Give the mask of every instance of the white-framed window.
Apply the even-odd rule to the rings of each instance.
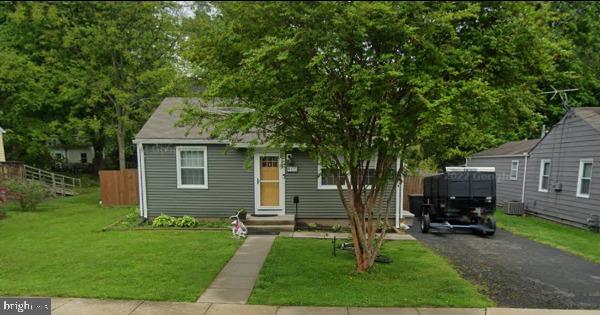
[[[318,189],[322,190],[337,189],[335,178],[337,175],[340,179],[344,184],[343,174],[341,172],[327,169],[322,167],[319,162],[317,172],[318,170]],[[365,177],[366,188],[369,190],[375,177],[376,165],[372,160],[369,164],[369,168]],[[342,187],[343,189],[347,189],[347,185],[343,184]]]
[[[204,189],[208,189],[207,158],[207,148],[204,146],[178,146],[176,149],[177,175],[177,188]]]
[[[339,171],[331,170],[332,169],[323,168],[319,162],[317,172],[318,170],[318,177],[317,188],[321,190],[337,189],[335,178],[337,175],[344,184],[343,174]],[[342,189],[346,189],[348,185],[342,184]]]
[[[591,183],[592,177],[593,159],[580,159],[579,169],[577,189],[577,197],[588,198],[590,197]]]
[[[518,176],[519,162],[518,160],[513,160],[511,161],[510,180],[518,180]]]
[[[551,161],[547,159],[543,159],[540,163],[539,189],[537,189],[541,192],[548,192],[549,185],[550,183],[550,179]]]

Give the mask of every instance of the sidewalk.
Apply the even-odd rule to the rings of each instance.
[[[256,315],[377,315],[383,314],[390,315],[502,315],[600,315],[600,310],[556,310],[495,308],[483,309],[447,308],[382,308],[328,307],[272,306],[231,304],[194,303],[112,300],[52,298],[52,315],[77,315],[81,314],[92,315],[100,314],[123,315],[167,315],[171,314],[186,315],[226,315],[233,314]]]
[[[200,297],[197,303],[242,304],[246,303],[254,287],[258,275],[269,253],[275,237],[271,235],[248,236],[242,245],[209,286]]]

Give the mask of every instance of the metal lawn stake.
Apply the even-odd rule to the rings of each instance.
[[[232,230],[233,237],[237,238],[237,239],[241,238],[245,238],[247,233],[247,229],[239,217],[241,210],[240,210],[233,216],[228,217],[235,220],[231,223],[233,225]]]

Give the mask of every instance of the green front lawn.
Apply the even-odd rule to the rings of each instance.
[[[241,244],[226,232],[192,231],[142,231],[100,232],[101,228],[115,221],[131,211],[130,207],[103,208],[98,205],[98,192],[93,192],[74,197],[55,199],[41,205],[37,212],[8,212],[9,217],[0,221],[0,296],[47,296],[189,301],[195,301]]]
[[[377,264],[371,272],[364,274],[359,274],[354,271],[354,257],[348,252],[339,252],[337,257],[332,257],[332,244],[330,240],[298,239],[278,237],[275,242],[268,258],[260,273],[257,283],[249,301],[250,304],[292,305],[384,307],[398,306],[403,307],[425,306],[444,307],[485,307],[494,305],[489,299],[478,293],[477,288],[462,278],[458,274],[446,261],[415,241],[395,241],[384,244],[383,253],[393,258],[394,262],[388,265]]]
[[[514,234],[526,237],[531,239],[560,249],[585,258],[600,264],[600,234],[552,222],[539,218],[526,216],[524,217],[507,215],[497,210],[495,217],[496,217],[498,226]]]

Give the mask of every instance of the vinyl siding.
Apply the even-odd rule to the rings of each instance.
[[[567,114],[538,145],[531,153],[526,184],[526,206],[529,211],[573,224],[584,225],[591,214],[600,214],[600,134],[578,116]],[[580,160],[589,158],[594,160],[590,193],[590,198],[582,198],[576,196]],[[539,192],[540,162],[544,159],[551,159],[550,183],[548,192]],[[555,191],[551,185],[558,183],[562,184],[562,191]]]
[[[305,153],[295,151],[293,155],[298,168],[298,173],[292,173],[286,174],[286,213],[295,213],[295,205],[293,202],[293,197],[298,195],[299,199],[297,218],[347,218],[347,215],[343,207],[337,190],[318,190],[318,164]],[[395,196],[392,196],[392,201],[390,205],[390,218],[395,217]],[[390,187],[386,196],[388,196],[391,189]]]
[[[207,145],[208,189],[178,189],[176,174],[176,145],[144,145],[144,157],[146,180],[146,189],[148,216],[155,217],[163,213],[175,216],[189,215],[197,217],[225,217],[233,214],[234,210],[242,207],[247,209],[250,213],[254,213],[254,194],[255,184],[253,166],[247,170],[247,151],[243,149],[229,149],[224,145]],[[296,212],[292,197],[299,196],[300,201],[298,205],[298,218],[347,218],[346,214],[336,190],[317,190],[317,163],[308,157],[306,153],[294,151],[293,156],[298,168],[298,173],[289,173],[285,175],[285,203],[286,213],[292,214]],[[395,207],[395,199],[393,196],[390,206],[390,217],[394,217]]]
[[[471,157],[468,162],[468,166],[473,167],[496,167],[496,186],[497,204],[504,204],[509,201],[521,201],[522,193],[525,164],[525,157],[490,157],[486,158],[482,157]],[[517,180],[510,180],[511,168],[511,164],[513,160],[519,161],[518,173]]]
[[[254,212],[254,175],[252,169],[245,168],[246,158],[246,150],[226,149],[226,145],[207,145],[208,189],[177,189],[177,178],[175,145],[144,145],[144,152],[146,173],[146,188],[148,216],[155,217],[163,213],[175,216],[191,215],[197,217],[226,217],[232,215],[236,209],[243,207],[250,212]]]

